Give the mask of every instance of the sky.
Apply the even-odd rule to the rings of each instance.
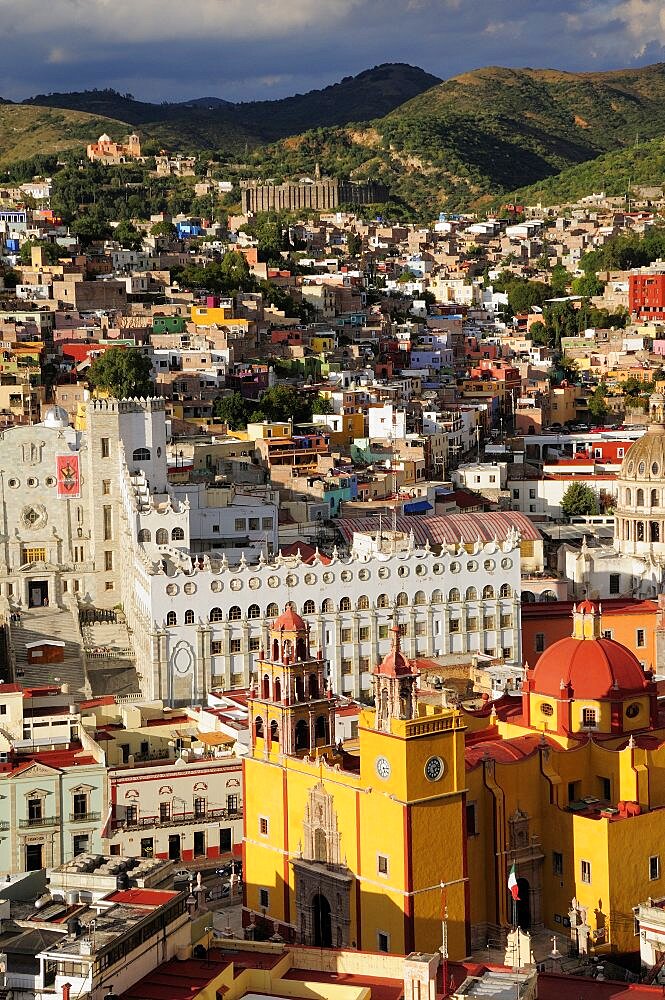
[[[4,40],[0,74],[0,96],[14,101],[40,93],[110,87],[148,101],[179,100],[213,95],[234,101],[277,98],[321,87],[383,62],[408,62],[443,78],[485,65],[548,67],[577,71],[595,71],[665,61],[665,0],[0,0],[0,36]]]

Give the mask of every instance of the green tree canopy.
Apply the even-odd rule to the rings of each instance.
[[[349,232],[347,236],[347,251],[350,256],[357,256],[361,253],[362,247],[362,237],[358,234],[354,232]]]
[[[566,490],[561,501],[561,508],[564,514],[569,518],[575,516],[588,515],[596,513],[598,508],[598,499],[596,493],[588,484],[581,482],[573,482]]]
[[[113,234],[113,238],[119,242],[120,246],[124,249],[135,251],[140,250],[143,245],[143,236],[137,230],[133,223],[126,221],[121,221],[114,230]]]
[[[555,298],[566,294],[571,278],[570,274],[562,264],[558,263],[553,268],[550,275],[550,283],[552,294]]]
[[[22,243],[19,254],[19,259],[22,264],[30,264],[31,260],[32,247],[41,247],[43,251],[44,257],[48,264],[56,264],[62,256],[67,256],[67,251],[58,245],[44,240],[33,240]]]
[[[552,296],[551,287],[543,282],[529,281],[522,279],[513,279],[507,283],[506,288],[510,309],[514,314],[530,312],[534,306],[543,306],[546,300]]]
[[[601,380],[589,399],[588,404],[589,413],[595,423],[602,423],[606,418],[608,411],[606,386],[604,380]]]
[[[248,420],[249,412],[247,402],[241,394],[236,391],[227,396],[221,397],[215,400],[213,408],[214,416],[225,423],[230,430],[237,430],[246,427]]]
[[[177,236],[177,230],[174,224],[168,221],[164,220],[152,225],[150,232],[152,236],[164,236],[170,239],[175,239]]]
[[[150,359],[139,349],[131,348],[114,347],[95,359],[88,370],[87,379],[90,387],[110,393],[114,398],[145,397],[152,395],[154,388],[151,378],[152,366]]]
[[[574,279],[571,284],[571,291],[573,295],[580,295],[586,297],[601,295],[605,286],[597,277],[594,273],[589,272],[581,276]]]
[[[112,229],[107,219],[101,212],[89,210],[75,218],[70,227],[71,231],[77,238],[80,244],[84,247],[89,246],[92,242],[106,239],[111,235]]]

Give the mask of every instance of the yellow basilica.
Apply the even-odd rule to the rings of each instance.
[[[475,712],[444,706],[438,693],[418,691],[418,672],[401,652],[399,624],[394,625],[393,649],[373,673],[375,707],[361,712],[358,743],[348,748],[334,745],[336,701],[326,681],[326,662],[311,653],[307,623],[290,609],[276,620],[257,662],[258,678],[249,696],[252,752],[245,760],[244,919],[247,934],[317,945],[403,953],[437,950],[442,940],[442,911],[446,907],[449,957],[459,959],[503,936],[512,919],[507,877],[514,863],[519,887],[518,921],[524,929],[550,929],[570,935],[582,950],[635,951],[633,907],[648,897],[665,896],[665,717],[660,717],[655,683],[630,650],[602,634],[601,609],[586,601],[574,609],[572,635],[550,646],[526,675],[521,695],[507,695]]]

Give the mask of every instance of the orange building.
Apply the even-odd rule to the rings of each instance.
[[[613,639],[632,651],[647,669],[656,669],[656,633],[659,622],[659,608],[656,601],[621,598],[607,599],[602,602],[603,630],[604,637]],[[548,603],[523,604],[521,609],[522,623],[522,644],[524,662],[534,667],[543,652],[556,642],[570,634],[570,619],[575,605],[568,600]]]

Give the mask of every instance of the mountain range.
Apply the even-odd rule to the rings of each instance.
[[[386,180],[405,213],[431,214],[442,209],[480,208],[516,190],[538,193],[556,201],[560,192],[602,180],[603,171],[615,172],[620,186],[639,172],[641,183],[663,182],[664,157],[660,137],[665,136],[665,64],[601,73],[571,73],[548,69],[486,67],[443,80],[406,64],[384,64],[321,90],[280,100],[234,104],[211,96],[179,103],[149,104],[111,90],[39,95],[19,105],[0,104],[0,161],[5,164],[34,151],[46,152],[89,141],[103,130],[118,137],[132,128],[172,150],[214,152],[231,163],[241,157],[244,175],[279,177],[311,172],[316,161],[330,174]]]

